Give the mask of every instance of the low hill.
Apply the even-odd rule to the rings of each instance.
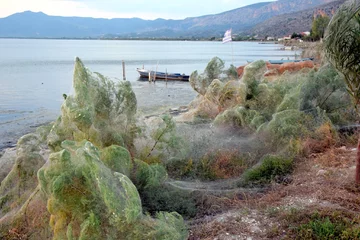
[[[339,6],[345,2],[345,0],[338,0],[336,1],[313,8],[292,13],[285,14],[273,17],[270,19],[259,24],[258,24],[249,31],[248,30],[248,34],[254,34],[260,37],[271,36],[279,37],[284,36],[291,34],[295,32],[298,33],[308,31],[310,31],[313,19],[313,17],[317,15],[321,15],[325,14],[331,17],[335,13]]]
[[[107,36],[130,37],[184,37],[194,36],[198,37],[221,36],[225,30],[231,28],[236,32],[243,32],[252,28],[257,24],[263,23],[275,16],[297,12],[303,10],[307,10],[328,3],[336,1],[334,0],[279,0],[274,2],[266,2],[254,4],[218,14],[196,17],[187,18],[182,20],[167,20],[163,19],[149,20],[145,20],[137,18],[125,18],[107,19],[76,17],[69,17],[49,16],[43,13],[26,12],[14,14],[5,18],[0,18],[0,37],[44,38],[97,38]]]

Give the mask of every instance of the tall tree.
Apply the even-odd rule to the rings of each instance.
[[[328,16],[326,15],[322,15],[315,17],[312,24],[311,35],[311,36],[314,40],[318,40],[324,37],[324,35],[326,28],[328,25],[330,20]]]
[[[348,88],[348,90],[354,101],[356,107],[359,113],[360,101],[360,0],[350,0],[340,7],[338,11],[332,19],[325,34],[325,51],[328,59],[343,76]],[[359,138],[357,150],[356,181],[360,185],[360,136]]]

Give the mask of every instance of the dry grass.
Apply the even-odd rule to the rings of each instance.
[[[26,239],[52,239],[52,232],[49,225],[50,214],[47,210],[46,205],[46,201],[38,193],[28,202],[26,202],[22,209],[19,210],[14,216],[10,216],[6,219],[1,219],[5,221],[0,223],[0,227],[3,223],[5,227],[6,226],[13,226],[5,228],[9,229],[5,235],[0,236],[0,238],[5,240]]]
[[[329,213],[335,212],[339,215],[337,218],[349,221],[356,218],[360,209],[360,186],[357,186],[354,181],[356,151],[352,148],[341,147],[337,148],[333,147],[322,153],[313,153],[307,158],[297,162],[294,172],[291,177],[291,183],[286,185],[273,183],[268,191],[264,193],[244,198],[230,199],[227,203],[229,207],[225,206],[223,212],[213,216],[204,216],[192,223],[191,228],[191,235],[190,239],[245,239],[250,236],[253,239],[290,239],[299,238],[298,234],[295,230],[302,224],[306,224],[310,219],[314,212],[319,212],[322,217],[333,216]]]

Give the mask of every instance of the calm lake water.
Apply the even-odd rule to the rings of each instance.
[[[71,94],[72,90],[72,79],[74,60],[76,56],[80,57],[86,66],[93,72],[99,72],[117,81],[122,81],[122,59],[126,64],[126,78],[130,81],[137,96],[139,110],[147,112],[188,104],[196,95],[187,82],[171,82],[167,84],[158,81],[154,84],[139,80],[136,68],[144,65],[146,69],[190,74],[196,70],[202,72],[211,58],[217,56],[224,60],[227,67],[232,63],[236,66],[244,65],[247,60],[267,59],[293,59],[296,52],[280,50],[281,45],[271,44],[260,44],[253,42],[236,42],[225,44],[218,42],[164,41],[115,41],[93,40],[37,40],[15,39],[0,39],[0,134],[3,144],[13,140],[8,140],[35,126],[55,119],[60,112],[60,107],[63,101],[62,93]]]

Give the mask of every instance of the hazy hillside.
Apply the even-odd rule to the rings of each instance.
[[[219,14],[188,18],[181,20],[166,20],[162,19],[150,20],[145,20],[137,18],[126,19],[122,18],[114,19],[102,19],[75,17],[65,17],[49,16],[43,13],[24,12],[15,14],[5,18],[0,18],[0,37],[52,38],[59,38],[63,37],[74,38],[92,37],[90,38],[102,37],[106,35],[115,36],[148,37],[159,37],[200,36],[208,37],[211,36],[221,36],[225,30],[231,28],[235,31],[239,32],[249,30],[257,24],[261,23],[275,16],[288,13],[297,12],[301,10],[310,9],[323,4],[335,1],[336,0],[281,0],[274,2],[268,2],[255,4],[225,12]]]
[[[338,0],[333,2],[310,9],[301,11],[295,13],[279,15],[257,25],[249,31],[249,34],[256,34],[260,37],[269,36],[273,36],[278,37],[287,35],[291,34],[295,32],[300,33],[298,32],[310,31],[314,14],[317,15],[326,14],[331,17],[336,11],[340,5],[344,3],[347,0]]]
[[[19,13],[12,15],[6,18],[0,19],[0,37],[46,37],[50,38],[73,37],[100,37],[106,34],[123,34],[142,29],[144,31],[157,28],[166,24],[167,26],[171,27],[176,21],[159,19],[152,21],[137,18],[125,19],[100,19],[76,17],[65,17],[49,16],[41,12],[37,13],[26,11],[28,12]]]
[[[215,28],[222,27],[223,31],[225,29],[223,27],[227,27],[231,26],[235,30],[242,30],[247,29],[272,17],[275,16],[287,13],[296,12],[300,10],[309,9],[327,3],[331,2],[336,0],[281,0],[274,2],[260,3],[236,9],[218,14],[214,15],[205,16],[194,18],[190,18],[183,20],[186,22],[191,22],[190,30],[194,28],[209,28],[207,27]]]

